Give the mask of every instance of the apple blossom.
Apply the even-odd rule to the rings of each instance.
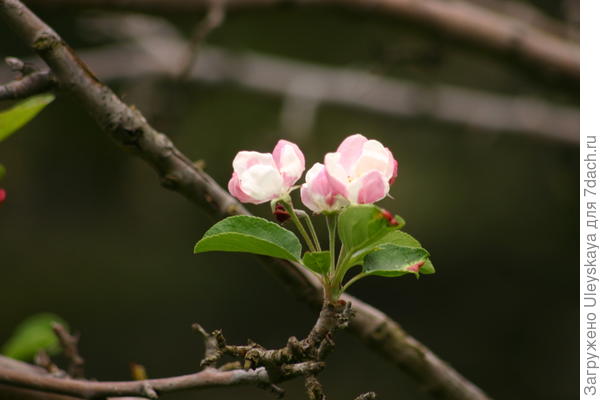
[[[359,133],[346,138],[334,153],[328,153],[325,157],[325,170],[334,193],[343,196],[352,204],[365,204],[377,202],[382,199],[388,194],[390,185],[397,176],[397,162],[389,149],[385,147],[377,140],[370,140]]]
[[[247,203],[259,204],[282,197],[288,194],[292,186],[301,176],[305,168],[304,156],[296,144],[283,140],[279,140],[272,153],[261,153],[253,151],[239,151],[233,161],[233,173],[228,185],[228,189],[232,195],[242,202]]]
[[[316,213],[337,211],[348,203],[346,199],[336,194],[329,180],[323,164],[316,162],[306,174],[306,182],[301,187],[301,199],[304,205],[312,211]]]

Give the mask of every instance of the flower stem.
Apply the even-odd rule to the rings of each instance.
[[[314,226],[310,217],[305,211],[301,210],[295,210],[298,216],[305,219],[307,225],[310,233],[312,237],[314,245],[316,246],[317,251],[321,251],[321,247]]]
[[[296,227],[304,239],[310,251],[315,252],[316,248],[310,237],[298,217],[295,211],[292,203],[291,200],[287,201],[283,201],[281,202],[286,210],[290,215],[290,217],[296,226]]]
[[[341,290],[342,293],[346,291],[351,285],[360,279],[366,276],[366,274],[364,273],[359,273],[352,278],[344,285],[343,286]]]
[[[336,236],[337,218],[337,214],[330,214],[326,215],[326,219],[329,236],[330,265],[329,274],[334,275],[335,273],[336,264],[335,251]]]

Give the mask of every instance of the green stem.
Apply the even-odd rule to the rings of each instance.
[[[302,224],[299,219],[293,207],[293,205],[290,198],[289,202],[285,201],[281,202],[284,207],[289,214],[296,227],[304,239],[310,251],[315,252],[316,248],[310,237]]]
[[[335,274],[336,265],[335,252],[336,235],[337,219],[337,214],[330,214],[326,215],[326,219],[329,236],[330,265],[329,274]]]
[[[344,285],[343,286],[341,290],[342,293],[346,291],[351,285],[360,279],[366,276],[366,274],[364,273],[360,273],[358,274],[352,278]]]
[[[341,285],[343,278],[351,266],[349,265],[349,261],[350,254],[346,252],[344,248],[342,247],[335,271],[333,279],[333,285],[337,287]]]
[[[304,218],[308,227],[310,233],[312,237],[314,243],[318,251],[322,251],[318,238],[317,234],[311,219],[309,215],[305,212],[302,210],[296,210],[297,215],[298,215],[302,218]]]

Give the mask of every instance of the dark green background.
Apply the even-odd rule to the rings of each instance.
[[[9,170],[1,184],[9,194],[0,211],[0,343],[23,318],[40,311],[57,312],[82,334],[81,346],[90,375],[102,379],[128,379],[128,362],[144,363],[152,378],[194,371],[202,355],[202,342],[190,329],[191,322],[200,322],[208,329],[221,328],[232,343],[243,343],[248,337],[266,346],[280,346],[292,335],[303,336],[315,317],[250,255],[214,254],[191,255],[194,243],[214,221],[182,197],[161,188],[152,169],[115,147],[78,105],[62,95],[35,120],[0,146],[0,160]],[[350,291],[382,310],[496,399],[573,399],[577,376],[576,282],[577,214],[577,147],[517,134],[484,131],[420,118],[402,119],[324,104],[319,109],[316,124],[308,136],[294,139],[304,151],[309,166],[348,135],[358,131],[391,147],[399,163],[399,176],[383,206],[401,214],[408,222],[406,230],[418,238],[430,252],[439,273],[417,280],[410,277],[364,279]],[[447,83],[508,94],[526,94],[577,107],[578,84],[403,20],[372,13],[330,8],[279,7],[231,13],[225,24],[209,38],[209,43],[235,49],[246,49],[335,66],[351,66],[428,84]],[[215,86],[180,84],[163,79],[110,82],[116,91],[145,112],[150,122],[169,135],[190,158],[206,161],[206,170],[225,186],[231,172],[231,159],[243,148],[269,152],[282,133],[279,118],[281,99],[226,85]],[[428,399],[410,379],[364,347],[358,340],[343,331],[322,380],[331,399],[349,399],[372,389],[383,399]],[[97,45],[76,31],[76,11],[38,10],[75,48]],[[174,399],[268,399],[271,395],[252,387],[167,396]],[[0,55],[30,55],[5,26],[0,26]],[[199,16],[168,16],[187,35]],[[289,399],[304,399],[301,381],[286,384]],[[558,2],[536,2],[558,16]],[[266,216],[268,206],[250,206],[250,211]]]

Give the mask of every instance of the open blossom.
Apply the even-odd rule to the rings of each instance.
[[[320,163],[316,163],[306,174],[306,181],[301,188],[301,199],[304,205],[315,213],[319,213],[325,211],[336,211],[347,204],[347,200],[335,193],[329,181],[324,165]]]
[[[388,194],[390,187],[397,175],[397,163],[389,149],[385,147],[377,140],[369,140],[358,133],[345,139],[334,153],[328,153],[325,157],[325,170],[334,194],[339,194],[353,204],[362,204],[373,203],[382,199]]]
[[[229,192],[242,202],[247,203],[260,204],[286,195],[301,176],[305,168],[305,157],[296,144],[283,140],[279,140],[272,153],[261,153],[253,151],[242,151],[237,154],[233,162],[234,171],[228,185]]]

